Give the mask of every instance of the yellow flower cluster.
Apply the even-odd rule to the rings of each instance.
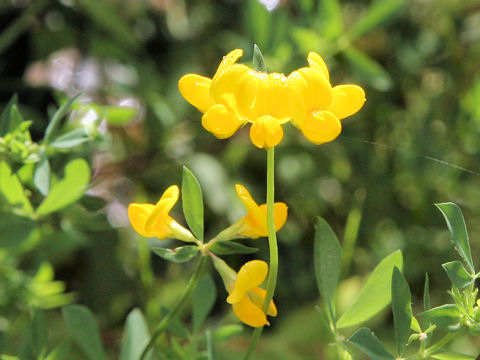
[[[178,85],[180,92],[185,99],[203,113],[202,126],[220,139],[231,137],[244,124],[251,123],[250,136],[252,143],[258,147],[267,149],[280,144],[284,134],[282,125],[288,122],[299,128],[307,139],[316,144],[322,144],[333,140],[340,134],[342,127],[340,120],[357,112],[365,103],[365,93],[361,87],[354,85],[340,85],[331,87],[327,66],[321,56],[314,52],[309,53],[307,59],[309,66],[300,68],[287,76],[279,73],[268,73],[257,71],[236,62],[243,54],[243,50],[237,49],[225,55],[212,79],[195,74],[187,74],[180,79]]]

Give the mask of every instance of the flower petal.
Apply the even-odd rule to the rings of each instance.
[[[263,306],[267,292],[266,290],[258,287],[257,287],[250,290],[249,289],[248,295],[251,300],[254,304],[260,308],[263,308]],[[272,299],[267,310],[267,315],[273,316],[277,316],[277,309],[273,301]]]
[[[327,142],[334,140],[341,132],[342,127],[340,122],[337,117],[330,112],[326,111],[314,111],[308,115],[301,127],[302,132],[307,139],[312,142],[318,145]]]
[[[170,218],[171,222],[174,220],[167,216],[170,210],[171,210],[178,200],[180,191],[178,185],[172,185],[164,192],[151,213],[147,219],[145,223],[145,231],[150,232],[155,231],[155,228],[161,220],[161,218]]]
[[[268,115],[266,115],[259,118],[255,121],[251,127],[250,132],[250,137],[253,144],[258,147],[268,149],[275,146],[279,144],[283,138],[284,132],[279,120]]]
[[[250,326],[255,327],[260,327],[265,325],[269,325],[265,313],[258,307],[246,296],[241,299],[243,300],[231,305],[235,314],[241,321]]]
[[[213,99],[210,96],[210,91],[211,79],[199,75],[193,74],[187,74],[180,79],[178,83],[178,87],[181,94],[188,102],[194,106],[203,113],[209,109],[214,103]]]
[[[218,138],[222,139],[227,138],[233,135],[243,123],[238,117],[232,110],[225,106],[220,104],[216,104],[209,109],[202,117],[202,124],[205,129],[213,134]]]
[[[146,220],[149,216],[155,207],[154,205],[150,204],[131,203],[128,208],[128,216],[131,224],[135,231],[141,235],[147,237],[151,236],[149,232],[145,231],[145,224]]]
[[[266,213],[262,211],[258,205],[253,199],[247,189],[243,186],[239,184],[235,184],[235,188],[238,196],[247,210],[247,216],[243,217],[244,226],[239,230],[239,234],[254,239],[264,235],[262,234],[268,234]]]
[[[327,110],[334,114],[338,119],[342,119],[351,115],[352,115],[361,109],[363,105],[366,100],[364,91],[361,87],[354,85],[341,85],[335,86],[332,90],[332,100],[330,104],[327,108]]]
[[[330,104],[332,97],[332,90],[331,86],[329,82],[325,77],[322,72],[314,68],[302,68],[297,71],[306,79],[308,87],[305,92],[305,100],[308,110],[323,110]]]
[[[288,208],[286,204],[282,202],[278,202],[274,204],[275,231],[279,231],[283,226],[286,221],[288,214]],[[265,215],[265,218],[267,215],[267,205],[263,203],[260,207],[260,208]],[[268,236],[268,230],[267,233],[262,236]]]
[[[323,74],[328,81],[329,81],[329,72],[325,62],[321,56],[315,52],[310,52],[307,57],[307,60],[309,64],[309,66],[318,70]]]
[[[268,271],[268,266],[266,262],[259,260],[254,260],[248,262],[242,266],[237,275],[237,278],[233,289],[227,299],[227,303],[234,304],[240,302],[249,290],[256,287],[262,283],[265,279],[267,275]]]

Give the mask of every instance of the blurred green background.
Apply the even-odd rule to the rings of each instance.
[[[181,183],[181,165],[190,166],[202,185],[206,202],[206,231],[211,237],[244,213],[234,191],[234,183],[244,184],[260,204],[265,196],[266,152],[251,145],[246,128],[227,140],[218,140],[201,128],[201,114],[180,96],[176,81],[187,72],[212,77],[223,55],[238,47],[246,52],[240,62],[251,63],[254,42],[261,48],[269,71],[289,72],[306,65],[308,51],[321,53],[330,69],[332,85],[354,83],[364,87],[368,101],[359,113],[343,121],[344,130],[336,141],[319,147],[307,142],[295,128],[287,125],[285,138],[276,151],[276,199],[289,205],[289,220],[279,234],[280,267],[276,301],[280,314],[261,341],[259,359],[328,359],[327,340],[314,308],[319,298],[313,274],[313,226],[319,214],[331,224],[346,251],[338,309],[350,302],[365,276],[381,258],[399,248],[405,256],[404,271],[413,293],[414,308],[420,307],[425,271],[431,275],[432,306],[448,301],[449,284],[440,264],[457,258],[443,220],[433,203],[453,200],[463,209],[471,239],[474,261],[478,261],[480,229],[480,0],[298,0],[265,1],[249,0],[0,0],[0,109],[17,92],[22,113],[32,121],[32,137],[40,139],[46,127],[47,109],[60,98],[83,94],[81,101],[102,105],[131,106],[139,110],[133,119],[103,122],[102,137],[81,151],[92,167],[91,194],[106,200],[100,209],[85,213],[81,207],[69,207],[67,222],[60,215],[44,224],[46,237],[16,260],[16,267],[26,273],[35,273],[42,262],[49,262],[76,302],[90,306],[99,320],[103,339],[113,359],[117,355],[125,316],[135,305],[143,308],[150,319],[158,319],[161,305],[170,305],[180,293],[191,271],[191,265],[169,264],[148,252],[146,240],[138,237],[129,226],[125,209],[131,201],[154,202],[169,185]],[[0,331],[21,333],[24,304],[7,302],[4,287],[0,304]],[[218,349],[225,358],[236,358],[248,345],[248,330]],[[220,290],[212,322],[233,320],[219,277],[215,278]],[[225,258],[237,270],[245,260],[268,257],[266,239],[245,242],[262,250],[251,256]],[[391,316],[388,310],[371,323],[384,340],[392,336]],[[62,339],[65,329],[56,310],[48,310],[51,339]],[[463,338],[454,345],[466,352],[477,353],[480,345]],[[26,340],[19,338],[4,348],[13,354]],[[183,223],[179,203],[172,214]],[[76,121],[86,121],[84,113]],[[1,249],[4,259],[9,249]]]

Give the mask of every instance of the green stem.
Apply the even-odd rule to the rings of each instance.
[[[208,256],[202,255],[197,265],[195,270],[186,287],[183,294],[171,312],[166,315],[159,324],[154,331],[147,345],[143,350],[141,355],[139,359],[141,360],[145,359],[148,353],[154,345],[156,340],[160,334],[164,331],[173,319],[177,317],[180,312],[185,304],[187,300],[190,296],[195,286],[200,278],[207,261]]]
[[[266,201],[267,207],[267,215],[268,237],[270,257],[269,272],[266,288],[266,295],[262,310],[266,313],[269,305],[273,297],[276,284],[278,269],[278,248],[275,227],[274,204],[274,147],[267,149],[267,197]],[[263,329],[263,327],[255,329],[250,340],[250,344],[244,359],[247,360],[253,352],[259,339]]]

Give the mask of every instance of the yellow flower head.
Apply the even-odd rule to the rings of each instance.
[[[271,301],[265,314],[262,309],[266,295],[266,290],[257,287],[264,282],[268,273],[268,266],[266,262],[258,260],[250,261],[243,265],[237,274],[222,260],[212,255],[213,262],[215,267],[221,275],[228,293],[227,302],[231,304],[235,314],[242,322],[253,327],[260,327],[265,325],[269,325],[266,315],[277,316],[277,310],[273,301]]]
[[[267,208],[266,204],[258,205],[252,198],[249,192],[244,186],[237,184],[235,188],[238,196],[247,210],[247,215],[243,218],[239,220],[236,224],[240,226],[238,234],[242,236],[254,239],[260,237],[268,236],[267,217]],[[287,218],[287,204],[280,202],[274,203],[275,230],[278,231],[283,226]]]
[[[169,216],[169,213],[178,200],[180,191],[178,186],[174,185],[168,188],[163,194],[156,205],[145,203],[133,203],[128,206],[128,214],[130,222],[135,231],[141,235],[147,237],[156,237],[160,239],[165,239],[171,237],[190,242],[195,240],[194,236],[186,229]]]
[[[292,117],[292,123],[299,128],[308,140],[316,144],[320,144],[334,140],[340,133],[342,128],[340,120],[353,114],[360,110],[365,101],[365,93],[361,87],[354,85],[340,85],[332,88],[329,81],[329,72],[321,56],[314,52],[310,52],[307,58],[310,67],[305,67],[291,73],[288,77],[289,107]]]
[[[202,122],[203,127],[220,139],[231,137],[239,128],[247,123],[251,123],[250,136],[252,143],[258,147],[267,149],[279,144],[283,138],[283,124],[290,121],[301,130],[308,140],[316,144],[320,144],[334,140],[341,132],[340,120],[357,112],[365,101],[365,94],[361,87],[354,85],[340,85],[332,88],[327,67],[321,56],[311,51],[307,58],[310,67],[303,67],[291,73],[288,77],[279,73],[267,73],[253,70],[246,66],[235,62],[243,55],[243,50],[237,49],[224,56],[212,80],[195,74],[188,74],[179,79],[179,90],[183,97],[203,113]]]

